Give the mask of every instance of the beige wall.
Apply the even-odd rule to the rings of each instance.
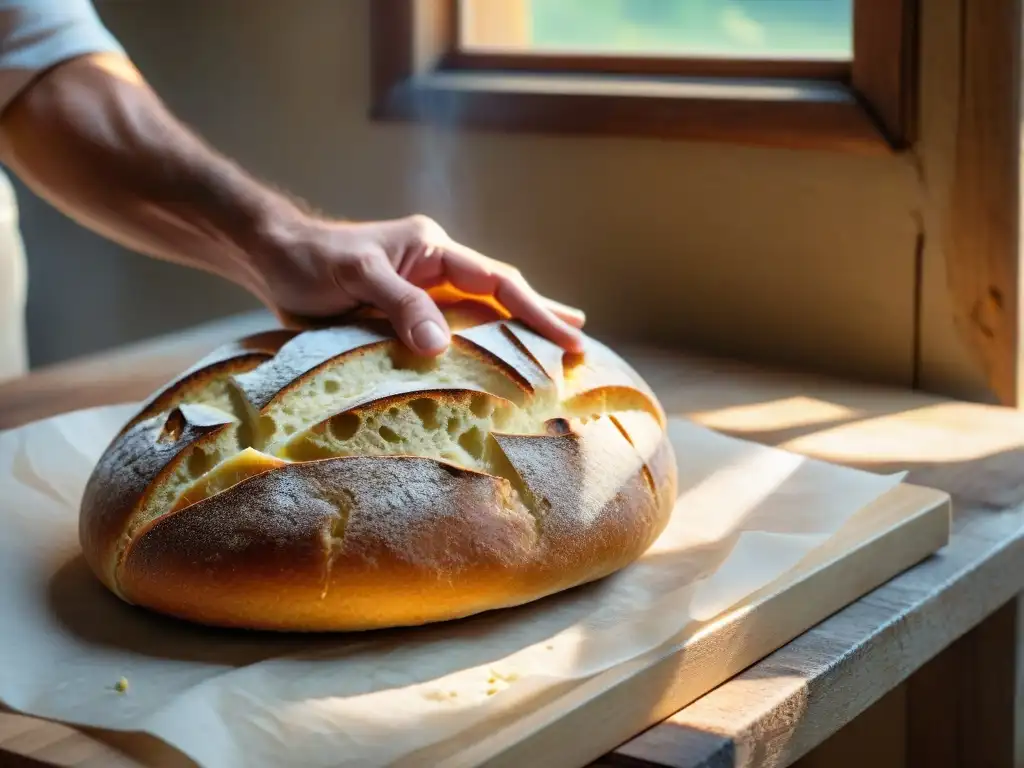
[[[101,13],[166,100],[211,141],[281,187],[287,187],[327,211],[354,217],[391,217],[418,210],[437,217],[454,235],[500,259],[516,262],[540,289],[588,309],[596,333],[632,335],[904,385],[914,380],[915,350],[921,348],[923,381],[928,387],[976,395],[977,379],[947,321],[937,241],[926,238],[924,300],[915,300],[915,255],[921,232],[941,219],[941,202],[924,193],[922,168],[941,174],[948,151],[948,94],[929,80],[925,110],[934,113],[924,161],[649,141],[468,134],[451,137],[406,126],[370,124],[366,119],[368,0],[98,0]],[[84,232],[24,193],[23,214],[31,261],[30,338],[34,363],[43,363],[254,306],[250,298],[212,278],[123,252]],[[951,0],[938,0],[928,8],[926,57],[945,53],[956,32]],[[938,76],[950,78],[949,67],[937,62]],[[185,301],[198,301],[204,309],[188,309]],[[915,317],[923,322],[915,345]]]

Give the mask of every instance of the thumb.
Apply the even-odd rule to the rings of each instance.
[[[446,350],[450,342],[450,330],[439,308],[427,292],[409,283],[388,266],[377,270],[367,277],[363,292],[369,302],[385,313],[399,337],[414,353],[425,356],[435,356]]]

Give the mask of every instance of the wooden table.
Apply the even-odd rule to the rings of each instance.
[[[948,548],[841,611],[748,670],[595,763],[607,767],[836,766],[1012,766],[1024,755],[1018,735],[1018,649],[1022,619],[1016,596],[1024,590],[1024,414],[904,391],[878,388],[632,346],[618,346],[658,392],[668,410],[727,433],[852,466],[889,471],[909,469],[910,481],[948,491],[954,497],[954,534]],[[259,312],[211,324],[189,332],[36,372],[24,379],[0,385],[0,429],[71,409],[139,399],[221,341],[274,325]],[[188,765],[177,753],[154,741],[145,745],[145,763],[138,742],[112,734],[89,733],[12,714],[0,714],[0,766],[87,766]]]

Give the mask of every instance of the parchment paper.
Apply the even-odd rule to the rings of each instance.
[[[162,738],[202,765],[229,768],[300,766],[461,765],[460,750],[472,744],[473,734],[551,703],[575,684],[669,642],[695,621],[710,619],[779,577],[838,530],[856,512],[902,481],[902,475],[882,476],[846,469],[720,435],[687,421],[673,420],[670,431],[679,461],[680,495],[670,528],[638,563],[608,579],[525,607],[426,628],[360,635],[284,636],[211,630],[173,621],[121,603],[98,584],[81,559],[77,536],[78,500],[93,463],[135,405],[78,411],[0,434],[0,701],[26,713],[79,725],[146,732]],[[130,683],[125,693],[114,689],[122,676]]]

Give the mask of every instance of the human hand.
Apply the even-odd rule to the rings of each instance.
[[[261,284],[256,291],[279,315],[311,318],[337,316],[368,305],[384,313],[403,342],[418,354],[431,356],[443,353],[450,341],[450,330],[440,307],[427,291],[447,284],[463,294],[489,298],[513,317],[570,352],[582,352],[581,329],[585,321],[583,312],[539,295],[514,267],[487,257],[451,239],[437,223],[423,215],[399,219],[361,223],[307,220],[274,238],[282,245],[254,264]]]

